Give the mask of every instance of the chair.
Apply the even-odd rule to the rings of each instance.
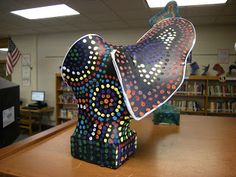
[[[32,126],[35,121],[36,120],[32,119],[32,113],[28,111],[20,111],[20,121],[19,119],[20,128],[25,129],[27,129],[30,136],[33,134],[32,127]]]

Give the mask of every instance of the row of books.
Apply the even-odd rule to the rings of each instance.
[[[60,103],[72,103],[76,104],[77,102],[77,100],[72,92],[64,92],[58,96],[59,102]]]
[[[201,107],[199,103],[200,102],[195,101],[179,100],[171,100],[170,103],[171,104],[177,108],[178,110],[183,111],[192,111],[194,112],[201,111]]]
[[[66,109],[62,108],[64,109],[60,109],[60,118],[69,119],[79,118],[78,117],[78,110],[74,109]]]
[[[208,95],[211,96],[236,96],[236,85],[233,85],[230,84],[226,85],[212,85],[208,86]]]
[[[210,102],[210,104],[208,110],[210,112],[216,112],[218,113],[223,112],[236,113],[236,101],[214,101]]]
[[[204,87],[205,87],[203,83],[199,82],[196,81],[192,82],[185,81],[181,86],[178,91],[177,94],[192,95],[203,95],[205,94],[205,90]]]

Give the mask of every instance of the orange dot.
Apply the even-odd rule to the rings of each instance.
[[[142,107],[146,106],[146,103],[142,101],[141,104]]]
[[[147,113],[148,112],[152,110],[150,108],[146,108]]]
[[[142,116],[145,114],[143,112],[139,112],[139,115]]]
[[[107,99],[105,99],[104,102],[106,104],[110,101]]]
[[[136,112],[138,111],[138,107],[134,107],[133,109],[135,113]]]

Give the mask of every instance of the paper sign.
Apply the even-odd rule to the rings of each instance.
[[[3,117],[3,128],[9,125],[14,122],[15,118],[14,120],[15,116],[14,109],[14,106],[11,107],[5,110],[3,110],[3,115],[2,113]]]

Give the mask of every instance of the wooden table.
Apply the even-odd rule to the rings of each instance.
[[[164,125],[153,125],[150,117],[140,121],[132,121],[132,127],[137,130],[138,138],[138,149],[134,156],[133,156],[119,168],[115,170],[102,167],[73,158],[70,154],[70,136],[73,132],[75,125],[75,121],[71,121],[48,130],[23,141],[0,150],[0,172],[4,174],[21,176],[44,177],[48,176],[65,177],[75,176],[92,177],[236,177],[236,118],[230,118],[181,115],[180,127],[173,125],[168,126]]]
[[[30,109],[26,107],[20,107],[20,110],[21,114],[24,113],[32,113],[30,114],[26,114],[30,116],[30,119],[36,119],[39,124],[39,131],[41,131],[42,127],[42,121],[41,123],[43,116],[44,115],[48,115],[54,111],[54,108],[52,107],[45,107],[37,109]]]

